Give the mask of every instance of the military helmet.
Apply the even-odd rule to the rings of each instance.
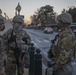
[[[64,13],[60,14],[57,18],[57,21],[60,21],[64,23],[72,23],[72,16],[68,13]]]
[[[18,15],[14,17],[12,21],[15,22],[13,21],[20,22],[23,24],[24,22],[23,17],[19,15]]]
[[[3,18],[1,16],[0,18],[0,22],[1,24],[5,23]]]

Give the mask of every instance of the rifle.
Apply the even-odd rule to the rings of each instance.
[[[53,56],[52,50],[54,45],[55,44],[52,44],[48,52],[48,58],[50,58],[50,60]]]
[[[55,42],[57,39],[59,35],[58,33],[52,41],[51,39],[51,43],[52,43],[50,48],[48,52],[48,58],[50,58],[50,60],[53,56],[53,55],[52,51],[55,44]]]

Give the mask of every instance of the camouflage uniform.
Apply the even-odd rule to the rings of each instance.
[[[4,75],[5,74],[4,69],[4,62],[6,57],[6,53],[5,49],[4,45],[5,47],[3,38],[0,33],[0,75]],[[1,28],[1,26],[4,26],[4,20],[0,15],[0,31],[2,32],[4,28]]]
[[[5,72],[6,70],[6,75],[16,75],[16,67],[17,67],[15,54],[13,50],[15,47],[16,49],[16,45],[18,48],[19,50],[19,64],[20,62],[19,67],[19,74],[22,75],[23,75],[24,71],[24,56],[22,57],[23,54],[27,54],[26,47],[26,45],[30,43],[31,40],[29,35],[23,30],[21,28],[21,31],[17,32],[14,31],[14,29],[9,29],[3,36],[3,37],[5,40],[7,47],[6,45],[7,53],[7,58]],[[16,39],[17,46],[15,43],[14,41],[8,42],[11,37],[13,35],[14,36],[15,34],[16,38]],[[27,43],[21,39],[26,38],[27,42]],[[18,54],[18,51],[16,51],[17,52]],[[13,31],[12,32],[12,30],[13,30]],[[12,40],[12,39],[11,38],[11,40]],[[12,34],[12,35],[11,35],[11,34]]]
[[[71,64],[71,60],[73,57],[75,42],[75,36],[71,29],[70,30],[69,26],[65,28],[62,28],[60,32],[59,31],[59,36],[55,43],[54,47],[53,54],[54,55],[52,59],[54,59],[52,60],[56,63],[54,67],[55,71],[54,70],[54,75],[72,75],[73,69],[72,65]],[[68,19],[66,16],[67,20],[68,20]],[[61,21],[61,18],[60,19]],[[64,21],[64,23],[65,23],[65,22]]]
[[[70,62],[73,56],[73,52],[74,52],[74,42],[75,40],[74,39],[75,39],[74,33],[73,34],[70,28],[68,28],[64,30],[62,32],[60,32],[57,44],[54,46],[54,52],[53,52],[54,57],[53,58],[54,61],[55,61],[56,65],[58,65],[59,67],[62,67],[60,68],[59,73],[60,73],[60,70],[63,70],[64,71],[63,69],[63,66],[64,68],[67,68],[65,67],[67,64],[70,64]],[[71,65],[69,66],[70,69],[73,67]],[[65,72],[63,72],[63,75],[65,75]],[[68,69],[66,69],[66,72],[69,72],[67,71]],[[57,75],[60,75],[60,74],[57,74]],[[71,67],[71,68],[70,67]],[[62,68],[62,69],[61,68]],[[62,75],[62,74],[61,75]],[[68,74],[67,74],[68,75]]]
[[[5,55],[4,42],[1,36],[0,37],[0,75],[4,75],[4,65]]]

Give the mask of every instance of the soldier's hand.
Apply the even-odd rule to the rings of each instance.
[[[24,37],[23,36],[22,41],[24,41],[26,45],[27,43],[27,39],[28,38]]]
[[[0,68],[0,75],[4,75],[4,69],[2,68]]]
[[[60,64],[56,64],[53,66],[57,69],[58,69],[62,66]]]

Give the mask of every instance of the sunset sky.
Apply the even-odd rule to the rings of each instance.
[[[12,18],[15,14],[15,9],[18,4],[18,1],[20,3],[21,7],[22,7],[21,12],[20,14],[25,16],[25,19],[29,19],[30,16],[34,14],[34,13],[37,9],[38,8],[43,7],[41,6],[49,5],[54,7],[54,11],[58,13],[59,14],[60,14],[63,8],[68,9],[68,7],[72,6],[76,6],[76,0],[0,0],[0,9],[2,10],[3,14],[2,14],[4,17],[4,12],[10,17],[8,18]]]

